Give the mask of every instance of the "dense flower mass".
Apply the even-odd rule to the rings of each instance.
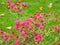
[[[18,2],[11,2],[11,0],[7,0],[8,4],[7,2],[6,7],[9,9],[13,8],[11,9],[15,10],[18,10],[20,12],[23,10],[19,7],[23,6],[21,7],[26,7],[28,5],[26,3],[21,1],[21,0],[16,1]]]
[[[26,35],[32,34],[34,36],[32,36],[34,40],[34,42],[39,42],[43,37],[44,36],[40,33],[36,31],[38,30],[36,29],[43,30],[46,25],[46,22],[44,18],[47,17],[51,16],[51,14],[48,14],[44,13],[37,11],[39,12],[35,12],[33,16],[31,16],[28,18],[24,20],[16,20],[15,23],[15,29],[19,31],[20,33],[20,37],[23,36],[23,37],[26,36],[24,39],[25,41],[29,40],[29,36]],[[52,29],[54,29],[58,30],[60,25],[59,23],[57,26],[51,26]],[[29,33],[28,30],[33,31]],[[38,28],[37,29],[37,27],[38,27]]]
[[[33,42],[39,42],[43,38],[44,35],[41,33],[40,32],[37,32],[41,30],[42,31],[44,28],[46,26],[47,22],[45,20],[46,17],[53,16],[51,14],[46,14],[47,13],[39,12],[39,11],[35,12],[34,15],[29,17],[30,17],[24,20],[16,20],[15,23],[14,27],[16,29],[16,31],[18,31],[18,33],[15,34],[14,32],[7,33],[3,31],[3,29],[0,29],[0,34],[1,34],[1,37],[3,40],[10,40],[14,38],[14,41],[12,41],[10,45],[20,45],[20,44],[25,45],[25,43],[24,43],[25,41],[29,41],[30,40],[30,38],[33,38],[32,40],[33,40]],[[51,29],[53,29],[53,30],[59,30],[60,29],[59,27],[60,27],[60,24],[54,25],[51,26]],[[23,41],[21,41],[21,38]],[[55,16],[54,17],[56,18]],[[10,28],[10,27],[9,27]],[[9,29],[10,30],[10,29]]]
[[[13,31],[11,31],[12,26],[11,28],[11,26],[7,27],[7,32],[4,31],[4,29],[0,29],[0,37],[2,41],[3,39],[3,43],[8,43],[5,45],[30,45],[27,43],[25,43],[31,41],[33,43],[39,43],[40,42],[43,37],[44,39],[44,33],[43,35],[40,31],[46,30],[45,27],[50,27],[47,25],[50,24],[50,20],[52,20],[51,17],[52,17],[55,19],[53,20],[57,22],[58,20],[58,16],[55,14],[51,15],[53,14],[49,13],[48,14],[44,12],[39,11],[35,11],[37,12],[34,12],[33,16],[30,16],[29,18],[22,20],[18,20],[20,19],[15,20],[13,28]],[[16,1],[18,2],[11,2],[11,0],[7,0],[7,2],[6,6],[8,9],[12,9],[16,11],[16,10],[20,12],[22,11],[21,6],[23,7],[27,7],[27,4],[26,3],[21,1],[21,0]],[[54,25],[50,26],[51,29],[54,30],[59,30],[60,28],[60,24],[56,24],[58,25]],[[46,17],[47,19],[49,21],[46,21]],[[9,42],[9,43],[6,42],[10,41]],[[49,17],[50,17],[50,18],[49,19]],[[16,31],[16,32],[15,33],[15,31]]]

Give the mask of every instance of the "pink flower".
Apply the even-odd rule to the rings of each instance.
[[[15,25],[14,28],[18,30],[19,26]]]
[[[40,40],[38,37],[34,37],[34,41],[37,42]]]
[[[20,22],[20,20],[16,20],[15,23],[16,25],[20,25],[21,20]]]
[[[23,28],[20,28],[19,32],[22,32],[23,30]]]
[[[40,13],[41,12],[38,11],[34,12],[34,15],[38,16]]]
[[[41,37],[42,39],[42,34],[41,34],[38,32],[34,32],[33,37],[34,35],[34,41],[36,42],[40,41]]]
[[[30,38],[26,36],[25,38],[25,42],[26,41]]]
[[[40,14],[39,14],[37,18],[43,18],[44,15]]]
[[[55,29],[55,28],[54,24],[52,27],[51,25],[51,29]]]
[[[14,37],[14,33],[13,32],[9,35],[11,39],[12,38]]]
[[[5,40],[6,40],[10,37],[6,34],[5,34],[1,36],[3,37],[2,38]]]
[[[59,26],[53,26],[55,25],[51,26],[52,29],[59,30]]]
[[[12,8],[16,5],[13,3],[11,3],[10,6]]]
[[[20,40],[15,40],[15,44],[18,45],[20,42]]]
[[[32,22],[32,17],[31,17],[27,19],[27,21]]]
[[[8,3],[10,3],[10,0],[7,0]]]
[[[57,26],[55,26],[55,30],[59,30],[59,27]]]
[[[20,27],[20,23],[21,21],[20,20],[16,20],[15,23],[15,29],[18,29]]]
[[[25,27],[28,28],[29,26],[29,24],[25,24]]]
[[[26,29],[25,28],[21,28],[19,31],[19,32],[26,31]]]
[[[38,16],[34,15],[34,21],[36,21],[37,17]]]
[[[16,35],[17,40],[19,37],[19,35]]]
[[[27,5],[24,1],[22,4],[23,7],[26,7]]]
[[[24,26],[27,28],[29,27],[30,23],[29,21],[26,21]]]
[[[23,30],[20,35],[23,36],[27,34],[26,30]]]
[[[35,22],[36,27],[37,26],[40,26],[40,22]]]
[[[24,19],[23,22],[22,20],[20,24],[22,25],[26,24],[25,23]]]
[[[30,24],[29,29],[32,30],[33,26],[32,27]]]
[[[13,8],[13,10],[17,10],[18,6],[17,8],[16,4]]]
[[[41,25],[40,28],[41,29],[43,29],[45,27]]]

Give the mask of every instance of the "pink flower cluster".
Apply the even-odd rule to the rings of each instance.
[[[13,3],[9,0],[6,1],[9,3],[6,4],[6,8],[10,9],[11,8],[14,10],[18,10],[20,12],[23,10],[20,8],[21,6],[26,7],[28,5],[24,2],[21,2],[21,0],[16,1],[18,2],[13,2]]]
[[[20,43],[20,41],[19,36],[21,35],[16,35],[15,37],[14,33],[15,32],[13,32],[9,34],[7,34],[7,33],[2,30],[4,29],[0,29],[0,38],[6,41],[9,40],[13,39],[11,38],[17,38],[10,44],[5,44],[8,45],[19,45]],[[25,38],[26,42],[28,39],[27,35]],[[26,34],[24,32],[21,34]]]
[[[31,17],[25,20],[20,21],[22,20],[16,20],[15,23],[15,28],[18,29],[21,27],[19,26],[25,26],[25,28],[29,28],[27,27],[31,28],[30,22],[31,23],[32,22],[32,18]]]
[[[56,25],[52,25],[51,28],[51,29],[55,30],[59,30],[60,28],[60,24]]]
[[[42,39],[42,34],[38,33],[39,32],[34,32],[33,37],[34,35],[34,41],[36,42],[40,41],[41,37]]]
[[[20,36],[25,36],[28,35],[29,33],[26,31],[29,30],[32,31],[33,30],[33,28],[39,27],[40,29],[43,29],[46,24],[46,22],[44,20],[42,20],[45,15],[44,13],[36,12],[34,13],[34,16],[31,16],[28,19],[25,19],[25,20],[17,20],[15,21],[15,26],[14,26],[16,30],[18,30],[20,32]],[[39,32],[35,32],[35,31],[32,32],[33,33],[33,37],[35,42],[39,42],[42,37],[42,34],[39,33]],[[28,36],[25,38],[25,40],[28,40],[29,38]],[[35,30],[37,30],[35,29]],[[34,33],[33,32],[34,32]]]
[[[34,15],[33,16],[31,16],[28,18],[24,20],[17,20],[15,21],[15,26],[14,26],[16,30],[18,30],[20,32],[20,36],[26,36],[25,40],[28,40],[29,39],[28,34],[32,34],[33,35],[34,42],[39,42],[41,38],[42,39],[43,38],[43,35],[41,33],[37,32],[37,30],[36,27],[38,27],[41,30],[41,29],[44,29],[45,25],[46,25],[46,23],[44,19],[44,17],[48,17],[51,16],[51,14],[46,14],[46,13],[43,13],[38,11],[34,13]],[[52,26],[52,28],[58,30],[59,28],[58,26]],[[29,29],[30,31],[34,31],[30,33],[28,32]],[[60,26],[60,25],[59,25]],[[27,35],[27,36],[26,36]]]
[[[9,34],[8,34],[1,29],[0,28],[0,32],[1,36],[0,34],[1,39],[6,40],[6,41],[12,39],[13,38],[17,38],[9,45],[19,45],[21,43],[20,38],[23,37],[24,37],[25,42],[26,41],[29,40],[29,36],[27,36],[27,33],[25,29],[20,30],[20,33],[19,34],[15,36],[14,33],[15,32],[13,32]],[[39,33],[39,32],[35,32],[33,33],[34,41],[37,42],[42,38],[42,34]],[[22,45],[25,45],[23,42]],[[7,43],[6,45],[8,45]]]
[[[30,16],[28,19],[24,20],[16,20],[15,23],[15,28],[18,29],[22,26],[25,28],[27,28],[32,29],[34,24],[36,26],[37,26],[41,29],[43,29],[46,23],[43,19],[45,17],[44,13],[36,12],[35,11],[34,16]]]
[[[15,23],[14,27],[16,29],[16,31],[18,31],[18,33],[15,34],[14,32],[7,33],[3,31],[3,29],[0,29],[0,33],[1,35],[0,36],[2,39],[7,41],[7,40],[11,40],[13,38],[16,40],[12,41],[12,43],[10,44],[9,45],[20,45],[21,43],[22,45],[27,45],[27,44],[25,44],[25,41],[29,41],[30,38],[33,37],[32,39],[34,40],[34,42],[39,42],[43,38],[43,34],[40,33],[40,32],[38,32],[37,30],[43,30],[46,25],[45,17],[48,17],[51,16],[51,14],[48,14],[38,11],[37,12],[34,12],[34,15],[29,17],[30,17],[24,20],[16,20]],[[60,24],[59,24],[55,26],[55,25],[53,25],[51,27],[53,30],[59,30],[60,28],[59,27],[60,27]],[[20,40],[22,38],[24,41],[23,42]],[[57,18],[57,16],[55,15],[55,18]],[[10,3],[10,1],[7,2]],[[29,35],[31,35],[29,36]],[[30,37],[30,36],[32,36]],[[24,3],[23,4],[24,4]],[[8,45],[8,44],[7,45]]]
[[[12,34],[7,34],[7,33],[2,30],[4,29],[0,29],[1,38],[5,39],[3,40],[8,40],[9,38],[13,38],[14,36],[14,32],[10,33]]]

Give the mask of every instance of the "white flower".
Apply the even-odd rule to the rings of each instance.
[[[0,17],[4,16],[4,14],[0,14]]]
[[[52,3],[49,3],[48,7],[51,8],[52,7]]]
[[[6,28],[10,30],[10,29],[13,27],[9,26]]]
[[[44,7],[40,7],[40,10],[44,9],[42,8]]]
[[[4,14],[0,14],[3,16],[4,16]]]

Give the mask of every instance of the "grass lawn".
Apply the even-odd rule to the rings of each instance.
[[[43,39],[41,39],[39,43],[36,43],[36,45],[55,45],[55,44],[58,40],[60,40],[60,36],[59,37],[60,33],[58,33],[58,31],[51,30],[49,29],[49,26],[51,26],[51,25],[56,25],[60,23],[60,0],[22,0],[23,2],[26,2],[29,5],[25,8],[22,9],[23,11],[21,13],[19,13],[20,14],[19,19],[23,20],[26,19],[32,15],[32,17],[35,11],[36,11],[40,9],[40,7],[42,7],[42,12],[50,13],[49,12],[56,12],[58,16],[59,19],[59,21],[56,22],[56,21],[49,21],[50,22],[50,24],[47,24],[46,28],[44,30],[41,30],[41,33],[44,35],[44,38]],[[14,23],[15,21],[18,18],[18,12],[16,11],[11,10],[10,11],[6,8],[6,3],[8,2],[6,0],[0,0],[0,14],[4,14],[4,16],[1,17],[0,15],[0,28],[4,29],[5,32],[7,32],[7,28],[8,26],[12,26],[13,27],[14,26]],[[28,43],[29,45],[35,45],[31,42],[31,40],[29,41],[25,42]],[[10,31],[13,31],[13,32],[17,33],[17,31],[15,29],[12,28]],[[52,8],[48,8],[48,5],[51,3],[52,3]],[[13,2],[18,0],[13,0],[13,1],[11,0]],[[2,2],[4,2],[4,4],[1,4]],[[0,40],[0,42],[2,42],[2,40]],[[48,19],[45,20],[48,21]],[[5,45],[5,44],[2,44],[2,45]],[[52,19],[53,17],[51,18]],[[1,44],[1,43],[0,44]]]

